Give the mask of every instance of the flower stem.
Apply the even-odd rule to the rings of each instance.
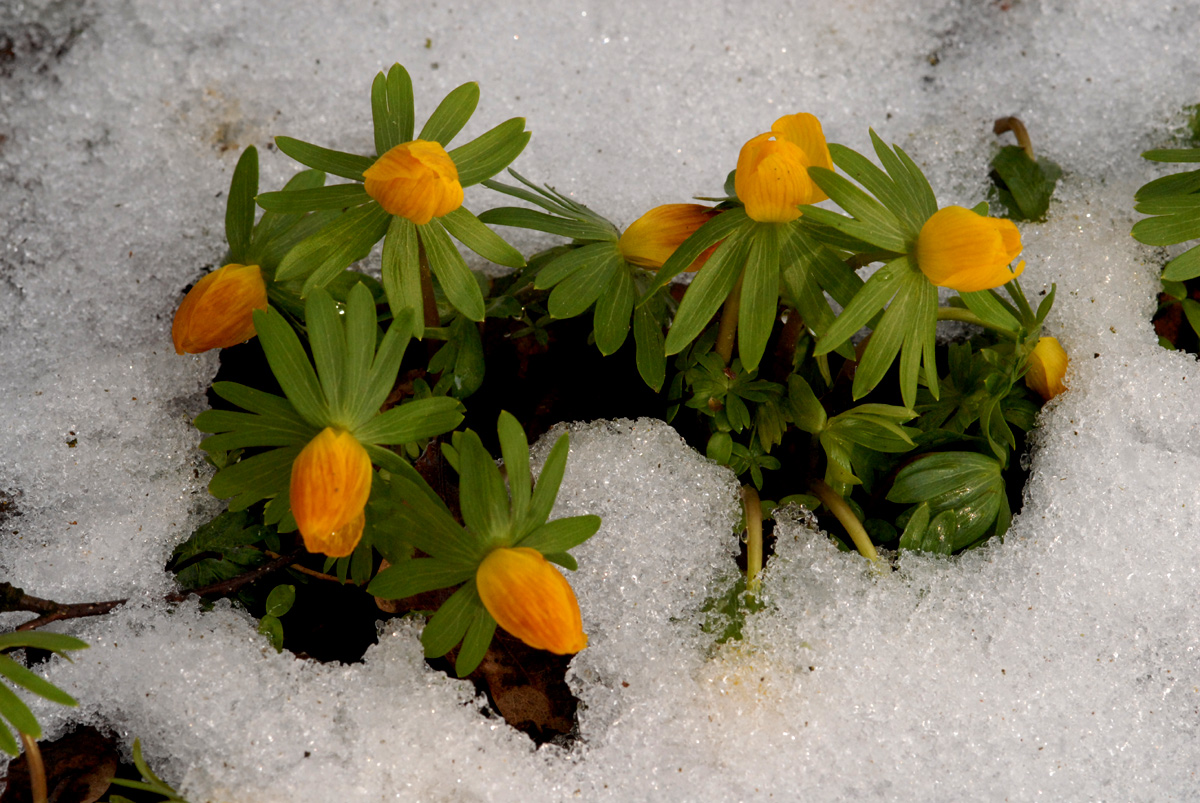
[[[1015,136],[1019,145],[1031,161],[1036,161],[1030,137],[1024,123],[1018,118],[1012,116],[998,119],[994,122],[993,133],[998,135],[1011,131]]]
[[[734,288],[726,300],[723,307],[719,326],[718,337],[714,349],[722,358],[726,365],[730,364],[736,336],[740,311],[740,299],[742,292],[743,277],[739,276]]]
[[[742,487],[742,493],[747,533],[747,566],[746,573],[748,590],[756,593],[759,583],[757,576],[763,567],[763,519],[760,498],[754,486],[747,485]]]
[[[878,563],[880,559],[871,540],[857,517],[842,497],[821,479],[814,479],[810,484],[810,488],[819,499],[833,514],[847,531],[859,552],[870,561]]]
[[[424,326],[428,328],[436,328],[440,326],[440,316],[438,311],[432,283],[432,278],[424,243],[418,240],[418,260],[423,304]]]
[[[23,732],[19,733],[24,748],[29,774],[32,803],[47,803],[48,798],[47,785],[44,763],[36,740]]]
[[[956,307],[938,307],[937,320],[953,320],[973,324],[996,332],[1009,339],[1016,339],[1017,334],[1011,330],[984,320],[969,310]]]

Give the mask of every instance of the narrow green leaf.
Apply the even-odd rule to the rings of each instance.
[[[256,201],[263,209],[286,214],[295,214],[322,209],[345,209],[367,203],[372,200],[361,183],[332,185],[300,190],[269,192],[258,195]]]
[[[919,199],[921,217],[926,220],[938,211],[937,200],[932,188],[924,174],[912,159],[899,146],[893,146],[896,154],[906,169],[907,177],[904,182],[905,186]],[[894,176],[899,182],[900,174]]]
[[[475,582],[472,579],[450,597],[430,620],[420,636],[427,657],[433,658],[442,656],[457,644],[464,636],[477,610],[482,607]]]
[[[1151,161],[1179,163],[1194,162],[1200,162],[1200,148],[1196,149],[1158,149],[1146,151],[1141,154],[1143,158]]]
[[[858,226],[848,227],[841,223],[835,224],[840,217],[824,210],[817,217],[817,222],[826,223],[891,251],[904,252],[915,233],[907,231],[896,216],[868,194],[843,177],[829,170],[813,166],[809,171],[810,176],[830,197],[855,218]],[[803,210],[806,215],[815,207],[805,206]]]
[[[845,146],[835,143],[830,143],[829,148],[834,164],[868,190],[889,211],[897,218],[905,235],[909,237],[915,237],[924,221],[918,221],[919,213],[911,199],[891,177],[864,156]]]
[[[721,465],[729,465],[732,453],[733,443],[730,433],[719,431],[711,434],[707,442],[705,453],[707,458]]]
[[[371,203],[353,208],[333,219],[313,235],[296,246],[284,257],[276,271],[275,281],[306,279],[303,296],[318,286],[323,286],[349,265],[367,255],[373,246],[386,232],[391,216],[376,204]]]
[[[528,513],[532,492],[532,477],[530,469],[528,442],[523,428],[516,417],[506,411],[502,411],[499,416],[497,427],[510,493],[513,519],[517,522],[523,521]]]
[[[1200,170],[1194,170],[1164,176],[1147,183],[1136,192],[1134,198],[1137,203],[1160,197],[1186,195],[1200,190]]]
[[[630,326],[630,320],[636,298],[636,290],[629,269],[622,263],[613,270],[608,284],[597,299],[594,317],[594,327],[596,344],[601,353],[606,356],[614,353],[621,348],[627,337]]]
[[[364,443],[391,445],[410,443],[439,435],[453,430],[463,421],[463,406],[457,399],[442,396],[414,400],[375,416],[354,432],[356,438]]]
[[[255,215],[254,197],[257,193],[259,174],[258,156],[255,146],[249,146],[244,150],[237,163],[232,177],[227,203],[225,223],[227,240],[230,248],[231,261],[242,264],[253,264],[246,261],[250,247]]]
[[[614,242],[607,241],[594,243],[570,250],[554,259],[539,271],[535,280],[535,288],[541,290],[551,288],[583,269],[610,262],[615,255],[619,255]]]
[[[255,310],[253,314],[256,330],[271,369],[281,387],[296,410],[312,426],[323,427],[327,424],[329,407],[312,366],[294,330],[279,313],[272,309],[263,311]]]
[[[649,387],[656,392],[660,391],[665,380],[666,362],[664,347],[665,340],[659,320],[648,304],[635,309],[633,313],[633,323],[636,348],[636,362],[639,374]]]
[[[279,136],[274,139],[280,151],[303,164],[331,174],[357,181],[363,181],[362,173],[376,161],[370,158],[328,149],[285,136]]]
[[[514,546],[528,547],[546,553],[565,552],[584,542],[597,532],[602,523],[600,517],[592,515],[585,515],[556,519],[538,527],[516,542]]]
[[[752,371],[757,369],[777,317],[780,279],[780,257],[778,226],[771,224],[757,226],[749,236],[750,244],[744,275],[738,323],[738,352],[746,371]]]
[[[475,572],[474,568],[445,562],[431,558],[419,558],[392,565],[379,572],[366,588],[368,594],[390,600],[403,599],[416,594],[457,585],[471,578]]]
[[[479,215],[479,220],[489,225],[497,225],[534,230],[582,241],[616,241],[619,235],[614,228],[596,222],[556,216],[534,210],[512,207],[502,207],[485,211]]]
[[[477,610],[464,636],[462,644],[456,659],[455,670],[458,677],[462,678],[472,673],[482,661],[490,645],[498,623],[484,607],[480,606]]]
[[[464,126],[477,108],[480,93],[478,83],[471,82],[462,85],[451,91],[442,101],[427,121],[417,139],[439,142],[444,148]]]
[[[724,211],[706,222],[678,247],[656,273],[656,277],[638,302],[639,306],[646,303],[659,289],[669,284],[674,277],[688,268],[708,248],[724,239],[732,239],[731,235],[749,221],[743,206]],[[699,272],[711,265],[712,257]]]
[[[376,414],[393,388],[405,352],[410,339],[412,310],[405,309],[394,320],[379,345],[370,369],[357,413],[353,417],[356,422],[361,422]]]
[[[233,382],[213,382],[212,390],[220,397],[252,412],[272,417],[298,421],[302,421],[291,402],[284,398]],[[199,427],[204,432],[214,432],[222,430]],[[217,411],[206,411],[203,416]]]
[[[417,226],[403,217],[393,216],[384,243],[382,255],[382,278],[390,309],[394,317],[398,317],[403,310],[409,310],[413,313],[410,320],[410,334],[420,340],[424,335],[423,295],[421,286]]]
[[[370,290],[363,283],[358,283],[349,291],[344,315],[345,343],[345,355],[340,396],[344,402],[343,407],[349,418],[349,426],[356,427],[361,423],[357,418],[357,407],[366,392],[371,363],[374,358],[378,333],[374,298]]]
[[[566,552],[553,552],[551,553],[544,553],[544,557],[548,562],[556,564],[573,572],[578,570],[578,564],[575,558],[570,554]]]
[[[291,466],[303,447],[296,446],[278,448],[244,459],[217,472],[207,487],[213,496],[220,499],[231,499],[228,510],[235,512],[245,509],[256,502],[273,496],[287,489],[290,481]]]
[[[971,311],[990,324],[1015,332],[1020,328],[1020,319],[1018,313],[992,290],[985,290],[976,292],[959,292],[959,297],[967,307]]]
[[[533,492],[529,514],[524,523],[518,522],[517,540],[521,538],[537,527],[546,522],[553,508],[564,473],[569,453],[569,436],[565,432],[556,441],[545,461]]]
[[[40,739],[42,733],[39,723],[25,703],[6,685],[0,683],[0,716],[7,720],[18,731],[34,739]]]
[[[1191,248],[1167,263],[1162,275],[1163,281],[1174,281],[1183,282],[1200,276],[1200,245]]]
[[[517,158],[528,144],[531,134],[524,130],[526,122],[524,118],[513,118],[502,123],[469,142],[449,152],[458,172],[460,185],[467,187],[476,184],[497,174]]]
[[[832,326],[821,337],[813,351],[816,356],[828,353],[849,339],[871,320],[875,315],[896,293],[905,277],[911,273],[912,267],[907,257],[898,257],[876,271],[837,318]]]
[[[78,704],[75,699],[45,679],[21,665],[6,655],[0,654],[0,674],[16,685],[32,693],[58,704],[75,708]]]
[[[916,509],[910,517],[904,528],[899,544],[899,548],[915,551],[920,551],[924,536],[930,521],[930,512],[928,503],[923,502]]]
[[[325,290],[318,288],[309,295],[306,305],[306,318],[308,337],[321,387],[329,406],[330,413],[336,421],[344,426],[350,424],[345,419],[344,400],[342,394],[344,379],[346,344],[345,331],[336,304]]]
[[[405,68],[397,63],[390,68],[387,77],[387,94],[389,115],[398,125],[397,145],[412,141],[415,127],[414,95],[411,77]]]
[[[792,418],[798,428],[811,434],[818,434],[824,429],[828,419],[827,414],[808,382],[798,374],[792,373],[788,378],[788,403]]]
[[[897,208],[892,211],[905,219],[907,223],[916,233],[924,223],[937,209],[936,199],[925,177],[907,157],[901,159],[899,147],[894,152],[872,129],[869,133],[877,157],[900,194],[907,212],[903,215]]]
[[[733,290],[744,268],[747,249],[746,238],[739,233],[729,235],[697,273],[689,286],[679,307],[665,341],[665,350],[668,355],[680,352],[707,327],[711,319]],[[697,233],[725,215],[731,213],[724,213],[705,223]]]
[[[434,219],[428,224],[417,227],[419,236],[425,247],[431,271],[436,275],[449,302],[460,312],[471,320],[478,322],[484,320],[486,311],[479,284],[438,220]]]
[[[526,262],[521,253],[485,225],[474,215],[464,207],[460,207],[439,219],[450,234],[476,253],[494,263],[513,268],[525,267]]]
[[[599,298],[605,287],[610,285],[612,274],[618,272],[627,272],[625,262],[610,244],[603,244],[608,246],[607,252],[601,251],[598,258],[585,265],[582,269],[574,272],[555,285],[548,299],[547,309],[552,317],[559,319],[571,318],[583,313]]]
[[[1158,246],[1175,244],[1194,238],[1200,237],[1200,214],[1178,214],[1147,218],[1136,223],[1131,231],[1134,238],[1145,244]]]
[[[90,644],[75,637],[57,633],[26,631],[17,631],[0,635],[0,650],[5,650],[29,647],[53,652],[65,657],[68,650],[88,649]]]
[[[8,727],[0,720],[0,750],[14,757],[20,756],[20,751],[16,741]]]
[[[922,275],[909,273],[902,277],[898,285],[896,294],[874,330],[856,371],[852,391],[855,400],[870,392],[878,383],[890,367],[905,340],[910,319],[917,314],[920,290],[918,283],[926,281]],[[911,401],[905,400],[906,406],[911,406]]]
[[[304,445],[318,432],[318,428],[300,419],[286,419],[220,410],[209,410],[197,417],[195,424],[199,430],[222,433],[204,439],[199,446],[206,452],[228,451],[250,447]]]
[[[933,515],[948,510],[954,511],[957,527],[954,539],[954,550],[973,543],[985,534],[995,521],[1000,509],[1000,498],[1005,492],[1000,463],[991,457],[971,452],[941,452],[922,456],[901,469],[886,499],[901,503],[928,502]]]
[[[478,436],[469,430],[462,436],[459,448],[460,456],[460,505],[464,523],[475,535],[492,540],[504,540],[511,530],[511,519],[508,495],[499,470],[491,456],[484,448]]]
[[[1163,215],[1179,213],[1188,213],[1195,214],[1200,207],[1200,193],[1193,194],[1165,196],[1148,199],[1137,204],[1135,208],[1140,213],[1152,215]]]

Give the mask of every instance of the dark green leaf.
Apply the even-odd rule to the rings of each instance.
[[[503,207],[487,210],[479,215],[479,219],[486,224],[530,229],[582,241],[616,241],[619,235],[613,228],[591,220],[555,216],[534,210],[514,207]]]
[[[393,216],[385,238],[382,254],[382,278],[390,309],[394,317],[398,317],[403,310],[412,310],[410,333],[413,337],[424,338],[423,298],[421,285],[417,226],[403,217]]]
[[[1004,146],[991,162],[992,176],[1000,202],[1007,210],[1006,218],[1025,221],[1043,221],[1046,216],[1051,198],[1062,172],[1058,165],[1044,158],[1033,161],[1022,147]]]
[[[636,362],[639,374],[650,388],[657,392],[661,389],[665,380],[666,364],[662,327],[650,304],[635,308],[633,323],[636,346]]]
[[[1200,162],[1200,149],[1157,149],[1148,151],[1141,153],[1142,157],[1150,161],[1179,163],[1194,162]]]
[[[955,550],[973,543],[985,534],[995,521],[1000,509],[1000,498],[1005,492],[1000,464],[993,458],[971,452],[943,452],[923,456],[903,468],[887,496],[889,501],[904,503],[929,502],[931,513],[953,510],[957,523],[954,545]]]
[[[42,731],[37,720],[24,702],[6,685],[0,683],[0,717],[7,720],[17,731],[35,739],[40,739]],[[1,724],[0,730],[5,730]]]
[[[713,316],[734,289],[744,269],[748,247],[747,239],[736,231],[727,237],[698,272],[686,292],[668,332],[664,348],[668,355],[680,352],[706,328]],[[730,213],[722,213],[703,225],[691,238],[695,237],[706,227]]]
[[[630,326],[630,320],[636,298],[636,290],[629,270],[622,265],[613,270],[608,286],[604,289],[597,300],[594,316],[594,327],[597,347],[603,355],[607,356],[616,352],[626,340]]]
[[[557,519],[544,524],[530,532],[512,545],[535,549],[544,553],[565,552],[586,541],[596,533],[601,525],[600,516],[585,515]]]
[[[449,154],[457,169],[460,183],[463,187],[474,185],[497,174],[517,158],[527,145],[531,135],[525,129],[525,118],[513,118],[502,123],[473,140],[453,150]]]
[[[922,172],[903,150],[896,145],[892,151],[871,129],[870,134],[873,147],[880,162],[906,198],[907,204],[917,214],[909,218],[909,223],[918,231],[925,221],[937,211],[938,207],[932,188]]]
[[[1183,282],[1200,276],[1200,245],[1191,248],[1167,263],[1162,275],[1163,281],[1174,281]]]
[[[323,393],[313,368],[295,332],[282,315],[272,309],[254,311],[253,317],[258,336],[272,371],[297,413],[313,426],[323,427],[328,423],[329,405]]]
[[[393,64],[386,76],[381,72],[377,74],[372,87],[372,105],[376,151],[381,156],[390,149],[413,139],[414,116],[413,90],[411,78],[406,69],[399,64]]]
[[[824,429],[828,419],[826,412],[808,383],[798,374],[792,373],[788,378],[788,409],[794,422],[798,428],[811,434],[818,434]]]
[[[615,258],[620,259],[615,242],[603,241],[571,249],[553,259],[540,270],[535,281],[535,286],[538,290],[551,288],[580,271],[598,265],[609,265]]]
[[[473,672],[478,666],[485,655],[494,635],[497,626],[497,622],[486,609],[481,606],[477,609],[464,636],[463,641],[455,662],[455,672],[459,678],[465,677]]]
[[[459,444],[460,460],[460,505],[464,523],[476,536],[495,541],[505,540],[511,531],[512,525],[508,495],[500,471],[476,434],[469,431],[464,433]]]
[[[473,619],[477,610],[483,607],[473,578],[450,597],[430,620],[421,634],[421,639],[427,657],[433,658],[442,656],[452,648],[462,639]]]
[[[456,428],[463,419],[463,407],[459,401],[447,396],[413,400],[375,416],[354,432],[355,438],[364,443],[394,445],[414,442],[449,432]]]
[[[412,310],[404,310],[394,320],[380,342],[368,374],[358,410],[351,418],[355,421],[364,421],[375,414],[383,404],[393,387],[405,352],[410,339]]]
[[[845,146],[835,143],[830,143],[829,148],[834,164],[869,191],[889,211],[897,218],[906,236],[915,237],[924,221],[914,203],[890,176],[864,156]],[[873,136],[877,151],[882,144]],[[890,154],[884,144],[882,148]]]
[[[265,609],[268,616],[280,617],[289,612],[294,604],[296,596],[295,586],[290,584],[281,584],[274,587],[267,597]]]
[[[460,207],[439,219],[450,234],[476,253],[494,263],[513,268],[525,267],[526,262],[520,252],[495,233],[464,207]]]
[[[249,547],[260,542],[270,533],[269,529],[252,521],[245,511],[230,512],[226,511],[197,528],[191,536],[174,550],[170,564],[177,573],[177,580],[184,589],[198,588],[234,577],[253,567],[261,564],[265,559],[261,551]]]
[[[438,220],[434,219],[428,224],[416,227],[420,238],[425,247],[431,271],[436,275],[449,302],[460,312],[472,321],[483,321],[485,317],[485,308],[479,284]]]
[[[1154,180],[1142,186],[1135,194],[1135,201],[1140,202],[1166,196],[1186,195],[1200,190],[1200,170],[1193,170],[1164,176]]]
[[[357,283],[348,293],[343,322],[345,333],[345,357],[342,369],[342,388],[340,394],[349,427],[354,428],[363,423],[359,418],[360,412],[357,407],[367,392],[370,369],[375,353],[379,330],[376,322],[375,301],[371,292],[363,283]]]
[[[511,499],[513,520],[519,522],[523,521],[529,510],[532,492],[532,477],[530,469],[528,442],[523,428],[516,417],[506,411],[501,411],[497,427]]]
[[[1132,231],[1134,238],[1145,244],[1158,246],[1175,244],[1194,238],[1200,237],[1200,210],[1183,213],[1166,215],[1144,219],[1135,224]]]
[[[817,356],[831,352],[842,343],[848,340],[868,323],[888,302],[897,292],[914,270],[913,266],[907,257],[902,256],[891,261],[875,272],[837,318],[832,326],[821,336],[813,353]]]
[[[727,432],[718,431],[711,434],[706,445],[706,457],[721,465],[728,465],[732,453],[733,443],[731,435]]]
[[[811,167],[809,171],[810,178],[841,207],[853,216],[853,225],[842,216],[822,209],[815,217],[816,222],[832,226],[889,251],[906,252],[908,243],[916,233],[907,231],[896,216],[868,194],[840,175],[821,167]],[[819,208],[805,205],[802,210],[806,216]]]
[[[362,173],[376,161],[368,157],[331,150],[285,136],[277,136],[275,141],[280,151],[307,166],[335,175],[357,181],[363,181]]]
[[[349,399],[343,400],[342,391],[344,384],[346,341],[341,315],[335,303],[325,290],[317,288],[308,297],[306,307],[306,320],[309,343],[315,363],[320,384],[332,416],[343,424],[349,423],[344,420],[343,401],[349,403]]]
[[[749,235],[749,250],[745,265],[738,323],[738,350],[745,370],[752,371],[757,369],[778,314],[780,271],[779,226],[772,224],[764,224],[756,227]]]
[[[570,553],[564,552],[555,552],[553,553],[545,553],[544,556],[547,561],[558,565],[570,571],[577,571],[578,567],[577,561]]]
[[[244,459],[217,472],[209,484],[209,492],[220,499],[233,497],[228,505],[231,512],[243,510],[259,500],[268,498],[286,490],[290,482],[291,466],[302,447],[295,446],[278,448]]]
[[[89,644],[75,637],[57,633],[26,631],[18,631],[0,634],[0,651],[28,647],[53,652],[66,658],[65,652],[69,650],[87,649]]]
[[[468,121],[476,109],[480,95],[478,83],[471,82],[462,85],[451,91],[442,101],[427,121],[417,139],[439,142],[444,148]]]
[[[232,261],[244,264],[254,264],[247,261],[250,246],[255,214],[254,199],[258,187],[259,171],[257,149],[253,146],[248,146],[238,160],[232,177],[227,203],[225,223],[227,240],[229,244]]]
[[[524,523],[517,522],[516,538],[520,539],[547,520],[553,508],[564,473],[569,453],[569,437],[565,432],[556,441],[545,461],[532,495],[529,514]]]
[[[707,221],[676,249],[656,273],[656,277],[638,302],[639,306],[648,302],[658,290],[670,283],[675,276],[684,271],[708,248],[722,240],[735,239],[731,236],[750,220],[742,206],[721,212]],[[709,267],[716,256],[715,252],[699,273]]]
[[[305,278],[302,295],[306,295],[314,289],[325,285],[352,263],[366,257],[387,231],[391,216],[374,202],[354,208],[339,216],[310,238],[297,245],[281,262],[276,275],[277,280]]]
[[[473,577],[475,573],[475,567],[445,562],[431,558],[419,558],[392,565],[379,572],[367,587],[367,593],[388,600],[403,599],[416,594],[457,585]]]
[[[257,632],[268,637],[268,639],[277,652],[282,652],[284,640],[284,633],[282,624],[278,617],[269,614],[264,616],[260,619]]]
[[[0,676],[4,676],[13,684],[52,702],[69,707],[75,707],[79,704],[75,699],[45,679],[21,665],[6,655],[0,654]]]
[[[288,214],[295,214],[322,209],[345,209],[367,203],[372,200],[361,183],[324,186],[301,190],[269,192],[258,195],[256,201],[263,209]]]
[[[586,311],[609,285],[614,272],[627,272],[626,264],[612,244],[602,243],[595,246],[603,250],[596,251],[596,258],[586,263],[581,270],[576,270],[555,285],[548,300],[547,309],[553,318],[564,319],[574,317]],[[554,268],[561,261],[567,258],[569,254],[551,263],[547,270]],[[594,246],[586,246],[579,251],[590,250]]]

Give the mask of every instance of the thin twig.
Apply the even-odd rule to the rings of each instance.
[[[993,132],[997,135],[1010,131],[1015,135],[1019,146],[1023,149],[1031,161],[1036,161],[1030,137],[1026,128],[1019,118],[1011,116],[998,119],[994,122]]]
[[[314,570],[297,563],[288,567],[293,570],[317,579],[333,582],[344,585],[353,583],[350,579],[343,580],[335,576]],[[277,553],[268,550],[263,550],[264,554],[272,558],[277,558],[284,557]]]

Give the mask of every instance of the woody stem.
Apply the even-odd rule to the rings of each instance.
[[[839,521],[850,536],[859,552],[871,561],[876,563],[880,560],[873,543],[855,514],[843,498],[826,483],[820,479],[814,479],[810,485],[811,490]]]
[[[714,349],[722,358],[726,365],[730,364],[736,336],[740,311],[740,300],[742,292],[743,277],[739,276],[736,284],[732,291],[725,301],[721,316],[717,340]]]

